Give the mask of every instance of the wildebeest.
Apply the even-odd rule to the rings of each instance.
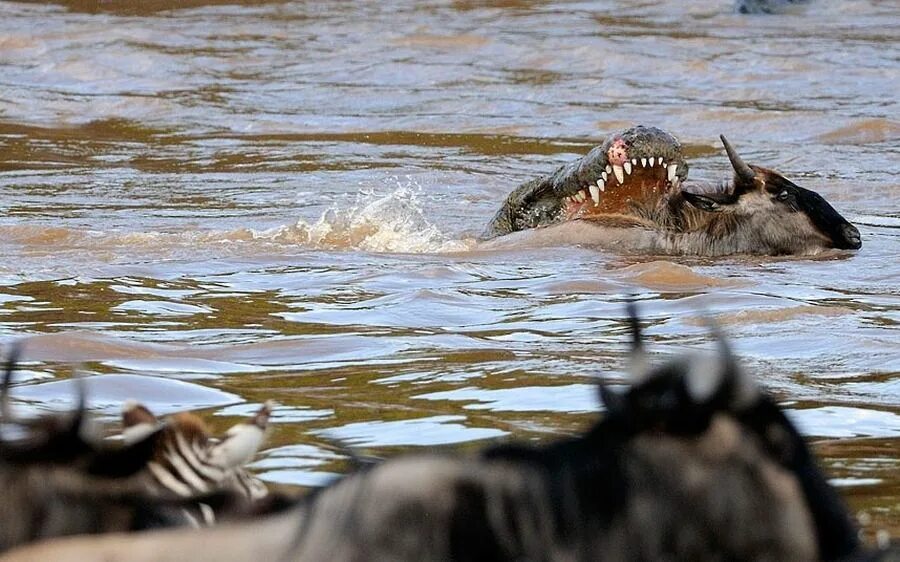
[[[486,230],[484,248],[500,248],[522,245],[555,245],[578,244],[631,252],[716,256],[734,254],[814,254],[829,248],[856,249],[861,247],[860,233],[819,194],[801,187],[772,170],[746,164],[722,135],[722,140],[734,171],[734,180],[713,185],[684,183],[688,172],[679,144],[672,136],[658,129],[639,126],[610,137],[606,142],[581,159],[558,170],[554,174],[522,185],[509,196]]]
[[[598,386],[607,414],[583,434],[546,445],[508,443],[495,445],[473,455],[410,454],[353,473],[276,514],[210,528],[62,539],[13,552],[5,560],[207,561],[328,561],[561,560],[833,560],[862,555],[857,533],[840,498],[822,474],[801,436],[769,395],[739,365],[721,337],[716,355],[686,355],[653,367],[644,354],[639,321],[631,315],[635,355],[634,382],[628,390]]]
[[[198,417],[184,413],[159,421],[142,405],[131,405],[125,412],[125,442],[102,441],[85,407],[83,388],[77,408],[69,414],[44,415],[34,419],[16,419],[9,405],[9,388],[19,349],[15,348],[8,358],[0,392],[3,434],[0,440],[0,487],[5,491],[0,507],[0,552],[28,542],[66,535],[128,531],[213,522],[217,510],[238,512],[265,494],[265,485],[245,472],[243,465],[261,444],[269,409],[268,405],[247,422],[234,426],[221,442],[211,439]]]

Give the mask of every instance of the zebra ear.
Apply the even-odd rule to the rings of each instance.
[[[122,438],[126,444],[133,444],[144,439],[160,427],[160,422],[156,416],[146,407],[134,400],[130,399],[123,404],[122,413]]]
[[[220,466],[228,468],[237,468],[247,463],[258,451],[264,441],[266,430],[274,402],[267,401],[256,414],[244,422],[237,424],[229,429],[222,441],[212,447],[210,459]]]

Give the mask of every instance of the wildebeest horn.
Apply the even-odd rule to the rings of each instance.
[[[639,353],[643,352],[643,334],[637,312],[637,307],[635,303],[635,299],[633,297],[628,299],[626,306],[630,331],[632,336],[632,353]]]
[[[650,369],[650,365],[646,352],[644,342],[644,335],[637,309],[636,299],[633,294],[626,302],[626,306],[629,330],[631,334],[630,367],[630,378],[632,384],[636,384],[644,380]]]
[[[83,431],[90,428],[86,427],[87,419],[86,415],[87,401],[87,392],[86,383],[82,374],[78,370],[74,370],[72,378],[76,387],[77,397],[76,409],[71,424],[73,429],[80,438],[85,438]]]
[[[719,324],[712,318],[707,317],[706,322],[714,338],[718,349],[720,362],[719,366],[721,379],[718,392],[724,392],[727,400],[731,407],[744,408],[756,402],[759,395],[759,390],[754,379],[744,375],[733,351]]]
[[[753,182],[755,178],[755,173],[740,157],[732,146],[727,140],[724,135],[719,135],[728,156],[737,176],[742,180],[749,183]]]
[[[21,345],[17,343],[13,343],[10,348],[6,362],[2,380],[2,386],[0,386],[0,416],[5,424],[12,421],[12,417],[9,399],[9,395],[13,372],[18,362],[19,357],[21,353]]]
[[[736,380],[738,375],[738,364],[729,344],[718,323],[713,318],[707,318],[707,322],[715,339],[721,362],[720,366],[722,379],[721,386],[732,385],[736,384]]]

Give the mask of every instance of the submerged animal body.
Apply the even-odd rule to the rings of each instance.
[[[742,14],[771,14],[800,13],[805,6],[810,3],[810,0],[736,0],[735,5],[735,12]]]
[[[658,129],[639,126],[615,135],[581,159],[558,170],[553,174],[527,183],[511,193],[485,231],[483,248],[501,248],[525,244],[543,246],[577,244],[634,252],[715,256],[734,254],[814,254],[829,248],[858,249],[862,244],[858,230],[817,193],[798,186],[773,170],[746,164],[723,136],[722,141],[735,172],[732,181],[716,185],[686,184],[687,171],[680,145],[672,136]]]
[[[243,465],[260,445],[269,410],[268,405],[247,422],[234,426],[220,443],[210,439],[200,420],[191,414],[179,414],[160,423],[147,409],[135,404],[125,412],[125,439],[121,442],[106,442],[93,433],[82,395],[80,405],[73,413],[49,415],[23,421],[11,415],[8,399],[8,390],[17,355],[14,351],[8,362],[0,398],[4,434],[0,440],[0,486],[5,491],[0,507],[0,552],[23,544],[59,536],[121,532],[212,523],[219,513],[239,513],[267,492],[263,484],[245,472]],[[7,431],[19,436],[10,438]]]
[[[584,434],[547,445],[504,443],[469,456],[412,454],[355,472],[280,513],[233,524],[195,530],[168,530],[131,535],[66,539],[9,553],[7,561],[101,559],[111,561],[215,560],[219,562],[270,560],[294,561],[597,560],[829,560],[862,554],[856,532],[838,495],[824,477],[800,435],[773,400],[740,367],[720,337],[718,355],[683,356],[655,367],[646,367],[639,322],[632,316],[636,368],[632,388],[599,387],[607,414]]]

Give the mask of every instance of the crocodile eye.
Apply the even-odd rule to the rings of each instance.
[[[776,199],[779,201],[786,201],[790,198],[790,194],[788,190],[782,190],[776,195]]]

